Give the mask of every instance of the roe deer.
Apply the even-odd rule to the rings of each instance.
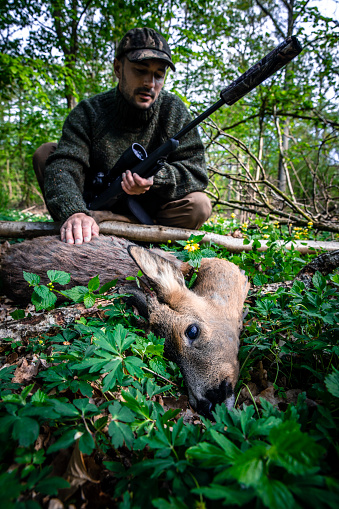
[[[15,301],[28,302],[30,293],[23,278],[23,270],[40,274],[42,284],[47,283],[46,272],[50,269],[62,270],[71,273],[71,286],[86,285],[91,277],[99,275],[101,284],[117,278],[120,285],[126,284],[126,276],[135,276],[140,268],[153,290],[147,294],[136,288],[128,287],[128,292],[133,295],[133,303],[148,320],[151,330],[165,339],[165,356],[178,364],[187,387],[190,405],[204,416],[211,417],[216,404],[225,404],[232,409],[234,402],[234,389],[238,376],[238,359],[239,337],[243,321],[243,306],[249,287],[247,279],[236,265],[225,260],[214,258],[203,259],[193,289],[189,290],[186,286],[183,274],[188,267],[174,258],[170,261],[166,252],[153,251],[116,237],[99,236],[90,242],[79,246],[62,243],[57,237],[41,237],[12,246],[3,251],[1,263],[1,272],[5,293]]]

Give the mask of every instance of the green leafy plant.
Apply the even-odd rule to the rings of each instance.
[[[89,280],[88,287],[80,286],[76,286],[68,290],[59,291],[55,288],[55,284],[62,285],[68,285],[71,279],[71,275],[63,271],[49,270],[47,272],[47,276],[50,281],[47,285],[41,285],[40,282],[41,279],[39,275],[23,271],[24,278],[33,289],[31,300],[37,310],[47,309],[52,309],[55,305],[57,301],[57,294],[61,295],[68,298],[72,301],[76,303],[84,302],[85,307],[88,308],[94,306],[97,296],[94,292],[98,291],[100,296],[101,296],[115,286],[117,280],[106,283],[100,288],[100,283],[98,275]]]

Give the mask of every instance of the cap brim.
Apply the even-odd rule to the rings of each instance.
[[[129,51],[126,55],[127,59],[132,62],[136,62],[144,60],[153,59],[158,59],[163,61],[174,71],[176,70],[174,65],[169,56],[165,53],[161,51],[149,49],[144,49],[140,50]]]

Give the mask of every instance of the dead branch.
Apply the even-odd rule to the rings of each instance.
[[[195,235],[203,233],[195,230],[184,229],[157,225],[150,226],[116,221],[105,221],[100,224],[100,233],[104,235],[113,235],[137,242],[162,243],[179,240],[188,240],[191,235]],[[59,224],[39,222],[34,223],[24,222],[0,222],[0,237],[18,238],[31,238],[59,233]],[[238,253],[243,251],[248,252],[252,250],[252,243],[244,245],[242,239],[206,232],[204,237],[203,242],[212,242],[226,249],[231,252]],[[327,251],[336,251],[339,247],[339,243],[335,242],[315,241],[296,241],[292,244],[296,250],[303,254],[311,252],[315,249],[323,249]],[[265,251],[268,249],[266,240],[261,240],[261,247],[258,251]],[[284,246],[289,250],[293,247],[291,242]]]

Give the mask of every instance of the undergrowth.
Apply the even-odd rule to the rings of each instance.
[[[280,287],[274,294],[259,293],[264,283],[291,280],[314,255],[302,256],[295,250],[286,250],[283,245],[294,238],[267,220],[258,229],[242,228],[244,234],[257,242],[252,252],[233,255],[213,245],[200,247],[198,235],[176,247],[169,243],[168,247],[193,266],[188,285],[194,286],[194,277],[202,255],[225,257],[243,268],[258,292],[246,302],[249,309],[243,333],[240,354],[240,378],[236,388],[237,402],[234,411],[218,405],[214,413],[214,423],[164,403],[175,402],[184,392],[182,378],[176,365],[163,358],[164,340],[146,332],[141,319],[113,293],[101,307],[100,316],[81,319],[51,335],[47,334],[17,343],[8,338],[1,343],[7,360],[13,351],[20,351],[20,356],[41,367],[29,385],[15,382],[16,364],[5,363],[1,370],[0,436],[1,448],[0,486],[2,507],[19,509],[49,507],[51,498],[59,498],[80,508],[86,500],[87,507],[96,508],[112,507],[140,509],[152,507],[166,509],[231,507],[258,508],[335,508],[339,506],[338,462],[339,334],[339,277],[336,273],[326,277],[317,272],[309,288],[297,280],[291,288]],[[66,282],[66,276],[51,271],[50,284],[42,290],[32,274],[25,277],[34,287],[33,302],[40,307],[52,307],[53,281]],[[91,306],[104,293],[95,277],[83,291],[74,291],[75,301],[84,300]],[[73,490],[58,468],[66,454],[81,480]],[[269,249],[265,252],[258,251],[263,235],[268,235]]]

